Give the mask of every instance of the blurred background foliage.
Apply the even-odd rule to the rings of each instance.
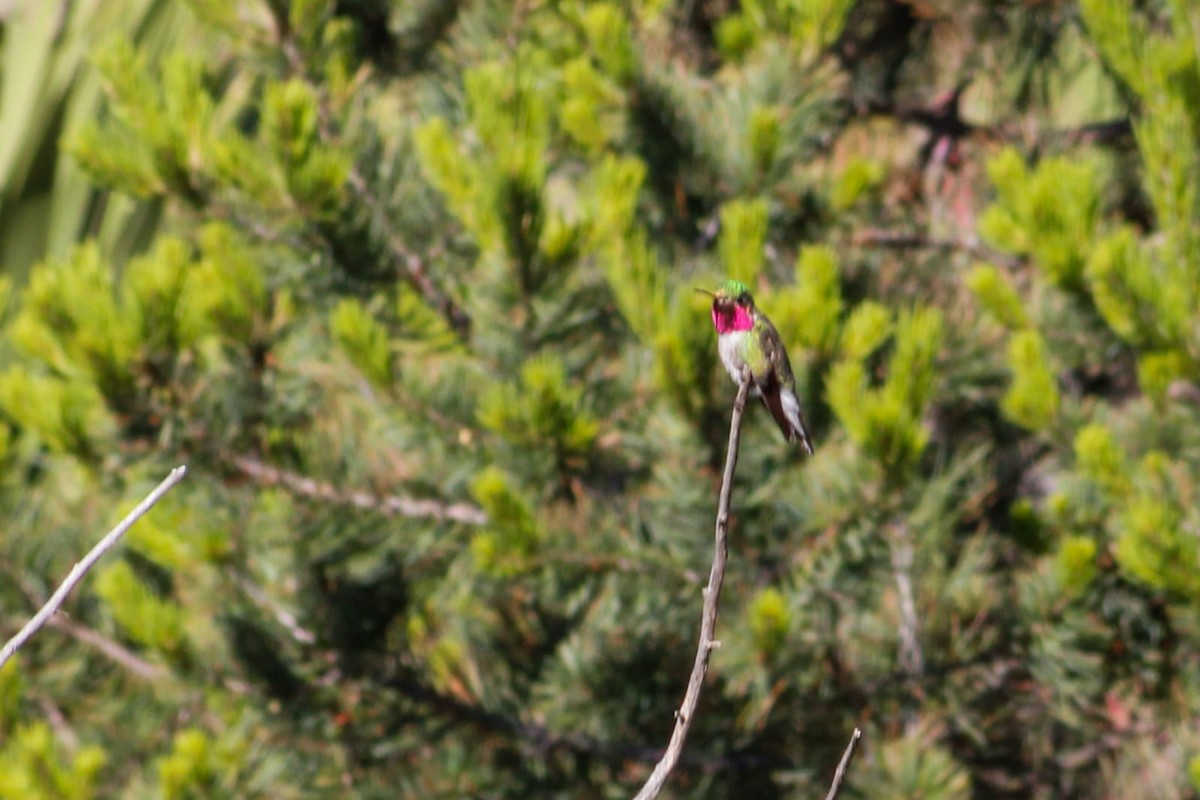
[[[665,745],[692,657],[733,389],[719,366],[703,288],[732,276],[749,284],[787,342],[819,452],[806,460],[755,406],[748,416],[735,494],[731,560],[708,690],[668,797],[821,797],[854,725],[867,732],[847,796],[925,798],[1197,798],[1200,788],[1200,207],[1200,11],[1188,0],[687,0],[417,0],[1,1],[0,13],[0,503],[0,631],[12,635],[92,542],[178,462],[192,471],[0,677],[0,795],[7,797],[629,797]]]

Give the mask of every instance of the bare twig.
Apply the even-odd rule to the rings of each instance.
[[[301,625],[293,614],[278,604],[260,587],[247,576],[234,572],[234,580],[254,603],[274,616],[279,624],[287,630],[294,640],[303,645],[312,645],[317,641],[314,633]]]
[[[425,261],[406,246],[388,225],[386,212],[381,201],[372,193],[366,180],[357,169],[352,169],[348,179],[353,195],[380,226],[387,249],[396,270],[442,317],[462,340],[470,339],[472,321],[466,310],[435,282],[429,274]]]
[[[901,666],[910,678],[920,678],[924,672],[924,658],[919,639],[920,627],[912,581],[912,571],[914,556],[914,549],[903,524],[893,526],[895,535],[890,541],[892,567],[897,588],[900,621],[899,636],[900,640],[899,659]]]
[[[824,800],[836,800],[842,788],[850,764],[855,754],[862,735],[861,729],[856,727],[836,770],[831,787]]]
[[[148,496],[115,527],[99,541],[80,562],[76,563],[66,578],[51,597],[25,626],[7,642],[0,652],[0,668],[33,636],[42,628],[63,603],[68,595],[102,556],[115,546],[132,525],[145,514],[171,489],[186,476],[186,466],[178,466]]]
[[[674,730],[666,750],[634,800],[650,800],[658,795],[679,759],[697,706],[712,651],[721,645],[713,638],[718,612],[718,603],[727,557],[727,540],[729,511],[732,486],[738,455],[742,417],[750,383],[749,370],[744,368],[732,414],[728,447],[715,528],[715,551],[708,584],[703,591],[703,607],[700,635],[695,659],[683,702],[676,714]]]
[[[234,456],[229,461],[246,476],[265,486],[280,485],[297,495],[311,499],[373,511],[388,516],[399,516],[453,521],[474,525],[484,525],[489,521],[486,513],[478,507],[466,503],[446,504],[431,500],[420,500],[397,495],[377,496],[364,491],[340,490],[330,484],[280,469],[248,456]]]
[[[161,667],[145,660],[127,648],[89,628],[74,622],[64,616],[51,616],[47,622],[50,626],[61,630],[78,640],[95,648],[113,662],[122,666],[138,677],[147,680],[155,680],[166,675],[166,671]]]
[[[961,252],[974,257],[989,260],[1009,268],[1015,268],[1023,262],[1021,257],[999,251],[975,241],[955,239],[942,239],[915,232],[894,231],[877,229],[868,229],[856,233],[851,237],[850,245],[856,247],[868,247],[906,250],[913,249],[924,249]]]

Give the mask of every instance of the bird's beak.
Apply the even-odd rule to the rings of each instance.
[[[714,298],[717,298],[717,294],[709,290],[696,287],[694,291],[701,293]]]

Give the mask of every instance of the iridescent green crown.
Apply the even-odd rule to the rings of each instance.
[[[740,281],[731,279],[724,282],[718,290],[717,294],[724,297],[735,298],[739,298],[750,295],[749,288]]]

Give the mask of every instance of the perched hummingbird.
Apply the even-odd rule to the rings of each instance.
[[[713,323],[718,335],[718,351],[722,362],[735,383],[740,384],[743,365],[749,365],[752,379],[751,393],[761,398],[789,442],[798,440],[811,456],[813,449],[795,391],[795,380],[786,350],[774,325],[756,306],[747,285],[735,280],[728,280],[715,292],[698,290],[713,297],[711,312]]]

